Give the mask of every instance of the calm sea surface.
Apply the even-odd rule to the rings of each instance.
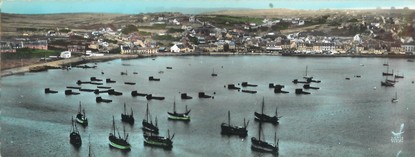
[[[97,69],[50,70],[46,72],[30,73],[2,78],[0,98],[1,114],[1,156],[88,156],[88,135],[95,156],[261,156],[272,155],[253,152],[250,148],[250,138],[258,136],[258,123],[254,121],[254,111],[260,112],[262,98],[265,97],[265,113],[273,115],[277,106],[279,115],[283,116],[278,126],[264,123],[263,134],[268,142],[273,142],[276,131],[280,146],[280,156],[375,156],[395,156],[399,151],[401,156],[415,156],[415,99],[414,95],[415,91],[415,64],[402,59],[366,58],[305,58],[274,56],[240,56],[222,57],[200,56],[184,56],[180,57],[158,57],[154,60],[148,58],[129,60],[116,60],[97,63]],[[174,134],[174,148],[170,151],[144,146],[141,122],[144,117],[147,102],[153,118],[157,116],[161,135],[167,135],[167,129]],[[83,92],[79,95],[65,96],[64,91],[67,86],[76,86],[76,80],[86,81],[93,76],[101,79],[110,78],[118,82],[114,84],[103,84],[122,92],[123,96],[110,96],[105,93],[99,95],[105,98],[112,99],[112,103],[95,103],[95,93]],[[122,132],[122,124],[120,118],[124,103],[133,108],[136,121],[134,126],[124,125],[133,149],[126,153],[108,147],[108,135],[111,131],[112,118],[114,114],[117,128]],[[76,116],[79,100],[84,105],[89,122],[89,126],[85,128],[79,127],[83,143],[79,150],[73,148],[69,141],[71,117]],[[244,117],[250,121],[248,128],[248,138],[221,136],[220,131],[220,124],[227,121],[227,110],[231,110],[231,124],[242,125]],[[304,76],[306,65],[309,74],[323,82],[311,84],[321,90],[308,90],[312,95],[294,95],[294,89],[301,88],[302,84],[293,84],[291,80]],[[391,88],[380,87],[380,81],[385,79],[380,74],[387,69],[381,64],[389,62],[390,68],[406,76]],[[167,111],[172,111],[174,98],[179,112],[183,111],[186,104],[191,110],[191,123],[167,121]],[[237,84],[244,81],[259,85],[247,89],[259,91],[256,95],[225,89],[224,85],[231,83]],[[143,97],[133,97],[129,94],[134,90],[166,97],[163,101],[155,100],[148,101]],[[284,84],[289,94],[275,94],[268,87],[268,83]],[[403,141],[393,141],[392,131],[398,132],[404,122]],[[196,94],[201,91],[214,96],[214,99],[199,99]],[[180,100],[180,92],[187,92],[194,99],[188,100]],[[43,94],[46,87],[60,91],[56,94]],[[160,82],[148,82],[149,75],[161,78]],[[399,103],[391,103],[391,98],[398,92]],[[210,77],[213,67],[219,77]],[[128,70],[128,76],[121,76],[119,72]],[[82,85],[82,87],[95,89],[96,85]],[[136,82],[133,86],[123,84],[127,81]],[[174,69],[165,69],[168,65]],[[353,77],[360,74],[361,78]]]

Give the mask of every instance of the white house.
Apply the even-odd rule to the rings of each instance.
[[[69,51],[63,51],[65,52],[61,52],[60,57],[61,58],[68,59],[66,58],[71,58],[71,52]]]
[[[178,53],[180,52],[180,49],[176,43],[175,45],[173,45],[170,49],[171,52]]]

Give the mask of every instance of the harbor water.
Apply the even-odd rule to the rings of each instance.
[[[89,142],[95,156],[254,156],[273,156],[270,154],[251,151],[251,137],[258,137],[258,122],[254,121],[254,112],[261,112],[262,99],[266,100],[264,113],[273,116],[278,106],[278,116],[282,116],[279,125],[263,124],[262,137],[273,144],[275,131],[279,142],[280,156],[338,156],[353,157],[382,156],[415,156],[415,113],[415,83],[415,63],[402,59],[368,58],[317,58],[269,56],[178,56],[105,61],[107,62],[87,63],[98,67],[91,69],[73,68],[69,70],[52,69],[44,72],[29,73],[1,78],[0,104],[1,108],[1,156],[87,156]],[[165,136],[168,130],[174,135],[172,151],[145,146],[141,122],[145,115],[147,102],[153,122],[157,116],[160,135]],[[123,94],[118,96],[99,93],[102,98],[114,100],[110,103],[96,103],[95,99],[97,95],[92,92],[82,92],[78,95],[65,96],[66,86],[77,86],[77,80],[88,81],[92,77],[104,80],[104,86],[109,86]],[[71,118],[77,115],[80,101],[90,124],[84,128],[78,125],[83,144],[78,150],[69,143],[69,134],[71,130]],[[132,146],[131,151],[125,152],[109,148],[108,136],[112,129],[112,116],[115,116],[115,123],[118,131],[123,135],[123,125],[129,136],[128,140]],[[227,121],[228,109],[231,114],[231,125],[243,125],[243,119],[249,120],[248,135],[245,139],[235,136],[224,136],[220,134],[220,124]],[[295,88],[302,88],[303,84],[292,84],[293,79],[303,80],[307,66],[308,75],[322,82],[310,84],[321,89],[306,89],[311,95],[295,95]],[[381,87],[380,82],[385,80],[381,73],[386,71],[386,61],[389,65],[389,70],[404,76],[394,87]],[[186,104],[190,110],[190,123],[168,120],[168,111],[172,111],[175,100],[177,112],[184,112]],[[124,111],[123,103],[134,110],[135,125],[122,124],[120,114]],[[255,87],[242,87],[242,89],[258,91],[256,94],[245,93],[225,88],[228,84],[235,84],[238,88],[242,82],[259,85]],[[165,100],[147,100],[144,96],[131,97],[133,90],[155,96],[164,96]],[[277,94],[268,87],[269,83],[285,85],[286,94]],[[44,88],[56,89],[58,94],[44,94]],[[198,92],[203,92],[215,98],[198,98]],[[184,100],[180,98],[180,93],[186,93],[194,99]],[[83,84],[81,88],[96,89],[97,85]],[[159,77],[161,81],[148,81],[149,76]],[[106,77],[118,82],[110,84],[105,83]],[[396,92],[398,96],[398,102],[391,103]],[[219,76],[211,77],[213,69]],[[402,125],[404,126],[400,135],[392,134],[399,132]],[[135,82],[135,85],[127,85],[123,82]],[[127,75],[119,74],[127,71]]]

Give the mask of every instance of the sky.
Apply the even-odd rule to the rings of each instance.
[[[132,14],[158,12],[180,12],[188,14],[194,14],[213,11],[233,9],[269,9],[272,2],[274,8],[303,9],[309,10],[328,9],[373,9],[378,7],[387,8],[394,7],[398,8],[409,7],[415,10],[415,4],[414,0],[1,0],[1,12],[9,13],[30,14],[64,13],[77,13],[81,12],[96,13],[111,13]]]

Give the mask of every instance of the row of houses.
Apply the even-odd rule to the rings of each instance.
[[[35,49],[44,50],[48,50],[48,44],[47,40],[31,40],[23,39],[25,40],[20,39],[19,40],[11,41],[4,41],[0,42],[0,53],[15,53],[16,51],[16,49],[23,48]]]

